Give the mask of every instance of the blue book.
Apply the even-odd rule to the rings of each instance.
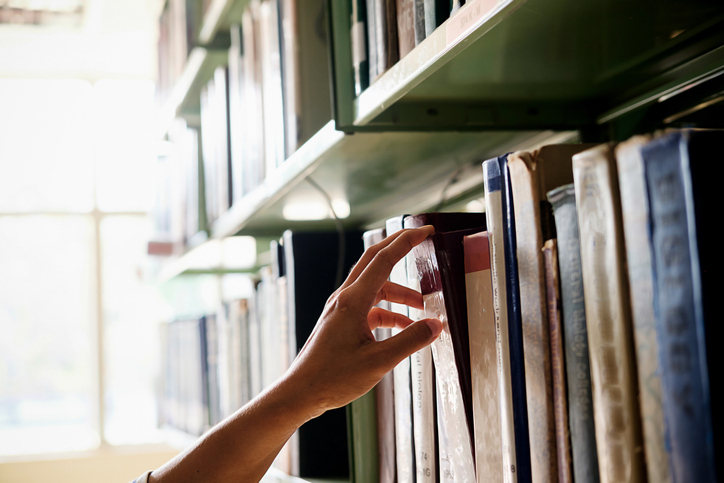
[[[509,342],[511,386],[513,399],[513,415],[515,442],[516,474],[518,483],[532,482],[525,375],[522,324],[520,305],[520,297],[517,265],[514,210],[512,199],[512,190],[508,174],[506,155],[483,162],[483,169],[486,176],[486,190],[501,192],[502,210],[502,227],[504,246]]]
[[[710,373],[720,367],[714,345],[718,338],[712,329],[720,318],[719,307],[713,307],[720,288],[721,257],[719,228],[709,214],[718,206],[719,179],[713,172],[714,155],[719,154],[724,140],[724,133],[716,131],[697,132],[683,131],[669,134],[653,141],[642,149],[648,199],[650,207],[649,224],[653,260],[654,310],[662,381],[664,418],[669,439],[671,474],[675,482],[713,482],[717,480],[716,438],[722,436],[711,409],[719,406],[710,391]]]

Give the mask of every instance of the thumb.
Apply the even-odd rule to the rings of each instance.
[[[387,371],[392,370],[398,363],[412,354],[432,343],[438,337],[442,330],[442,323],[439,319],[433,318],[427,318],[413,323],[397,334],[385,340],[378,342],[378,347],[380,351],[378,359],[385,367]]]

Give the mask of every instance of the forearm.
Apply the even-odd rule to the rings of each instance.
[[[243,481],[248,482],[259,481],[266,472],[285,443],[298,427],[315,415],[314,403],[301,397],[304,393],[303,388],[294,387],[296,380],[285,376],[226,420],[213,428],[192,447],[184,453],[152,473],[149,483],[186,482],[204,481],[209,482]]]

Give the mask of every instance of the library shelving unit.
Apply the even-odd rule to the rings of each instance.
[[[322,197],[309,180],[322,187],[332,198],[344,198],[350,205],[350,215],[342,221],[347,228],[381,227],[381,221],[394,215],[455,206],[483,195],[481,161],[515,149],[530,149],[546,143],[578,139],[592,142],[621,141],[636,133],[690,125],[724,127],[724,4],[719,0],[587,0],[468,0],[463,7],[359,95],[354,91],[349,1],[327,0],[334,117],[261,184],[209,226],[209,243],[235,234],[277,238],[286,228],[334,229],[331,220],[289,222],[282,215],[284,204]],[[177,116],[199,122],[198,90],[226,60],[224,47],[231,18],[243,9],[249,0],[213,0],[201,28],[200,45],[192,50],[182,76],[163,109],[162,130]],[[169,279],[186,271],[183,256],[164,272]],[[224,272],[209,268],[208,273]]]

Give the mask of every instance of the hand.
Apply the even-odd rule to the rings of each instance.
[[[289,386],[297,404],[306,404],[309,420],[327,410],[343,406],[363,395],[378,383],[382,377],[406,357],[428,345],[441,333],[442,325],[439,319],[425,319],[415,322],[404,316],[374,306],[381,300],[400,303],[419,309],[423,308],[422,294],[411,289],[387,281],[393,267],[413,248],[435,231],[432,226],[400,231],[368,249],[352,270],[344,283],[328,300],[315,328],[284,378],[282,385]],[[371,332],[377,327],[405,329],[396,335],[378,343]]]

